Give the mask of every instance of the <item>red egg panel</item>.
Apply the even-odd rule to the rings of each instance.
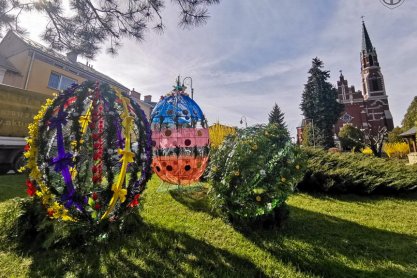
[[[207,166],[208,162],[208,157],[174,156],[167,156],[165,157],[154,157],[152,164],[153,169],[156,174],[164,181],[169,183],[183,185],[189,185],[193,183],[198,182],[200,177],[202,176]]]

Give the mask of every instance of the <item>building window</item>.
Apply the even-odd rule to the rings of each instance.
[[[372,83],[373,91],[379,91],[380,89],[380,88],[379,84],[378,79],[372,79]]]
[[[52,71],[49,79],[48,86],[48,87],[53,89],[60,90],[64,90],[74,83],[78,83],[77,80],[72,79],[63,75],[53,72]]]
[[[370,54],[369,59],[369,65],[372,66],[373,66],[373,58]]]

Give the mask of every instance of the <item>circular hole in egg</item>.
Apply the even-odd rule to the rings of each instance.
[[[172,171],[173,169],[174,168],[170,165],[166,166],[166,168],[167,171]]]
[[[172,131],[168,129],[169,130],[166,130],[164,134],[166,135],[164,136],[168,136],[166,137],[171,136],[172,132]]]
[[[197,132],[197,136],[202,136],[203,134],[201,130],[198,130]]]
[[[184,142],[185,146],[190,146],[191,144],[191,140],[190,139],[186,139]]]
[[[188,110],[184,110],[182,111],[184,115],[188,115],[189,111],[188,113]]]
[[[184,168],[186,172],[187,171],[191,170],[191,166],[190,165],[186,165]]]
[[[161,170],[162,169],[158,166],[156,166],[156,169],[159,173]]]

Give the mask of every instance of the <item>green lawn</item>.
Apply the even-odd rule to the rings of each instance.
[[[332,197],[321,195],[296,194],[288,200],[290,215],[285,227],[279,230],[260,231],[243,234],[209,211],[203,193],[156,193],[160,183],[156,176],[149,183],[145,194],[146,199],[142,213],[144,226],[124,240],[101,247],[76,248],[36,253],[30,255],[11,250],[0,244],[0,276],[11,277],[81,277],[85,276],[96,277],[112,276],[117,277],[155,276],[250,277],[275,276],[286,277],[417,277],[417,193],[396,198],[384,197],[371,197],[348,195]],[[10,198],[24,195],[24,177],[7,175],[0,177],[0,213],[13,204]]]

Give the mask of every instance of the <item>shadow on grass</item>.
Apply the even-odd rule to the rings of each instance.
[[[26,191],[25,193],[26,187],[25,185],[26,175],[22,174],[8,174],[6,175],[0,175],[0,202],[2,202],[15,197],[23,197],[27,196]]]
[[[60,277],[73,275],[77,277],[164,277],[191,276],[232,277],[242,273],[251,277],[264,276],[263,272],[247,260],[223,250],[214,247],[183,233],[178,233],[162,228],[144,223],[139,229],[125,238],[111,242],[107,245],[97,246],[90,246],[85,249],[71,248],[50,250],[31,254],[32,262],[28,277]]]
[[[326,200],[339,200],[344,202],[363,203],[374,203],[386,200],[402,202],[413,202],[417,201],[417,191],[406,192],[394,193],[390,195],[373,193],[368,195],[362,194],[348,194],[332,193],[310,192],[304,192],[310,195],[317,199]]]
[[[177,190],[170,191],[170,195],[171,195],[173,199],[182,204],[188,208],[194,211],[200,212],[204,212],[210,215],[215,217],[219,216],[217,212],[213,210],[210,204],[210,200],[208,196],[208,192],[209,188],[207,187],[202,187],[198,190],[191,191]]]
[[[254,231],[245,235],[262,248],[266,249],[279,259],[285,262],[289,262],[297,266],[301,271],[329,277],[417,277],[417,238],[410,236],[362,226],[352,222],[295,207],[290,207],[290,215],[288,223],[283,230],[261,231]]]

